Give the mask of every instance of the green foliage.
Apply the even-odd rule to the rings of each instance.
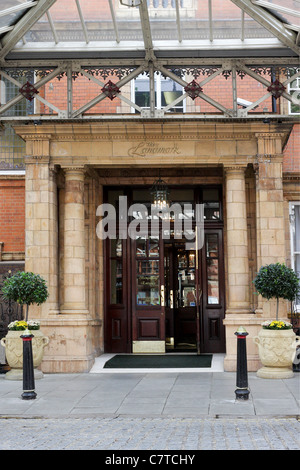
[[[299,280],[295,272],[284,264],[277,263],[275,264],[271,264],[261,267],[256,277],[253,281],[258,294],[267,299],[276,298],[277,300],[277,305],[276,320],[278,317],[278,304],[279,298],[291,301],[294,301],[297,295],[300,291],[300,287]]]
[[[39,305],[45,302],[49,295],[46,284],[46,281],[39,275],[35,274],[31,272],[19,272],[4,281],[2,292],[5,299],[14,301],[20,304],[24,304],[28,305],[35,304]]]
[[[268,300],[272,298],[282,298],[291,301],[293,301],[299,291],[299,280],[295,272],[284,264],[276,263],[277,264],[272,264],[261,267],[256,277],[253,281],[258,293]]]

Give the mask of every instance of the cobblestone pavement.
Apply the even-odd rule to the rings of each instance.
[[[294,418],[214,418],[174,418],[116,416],[112,417],[78,418],[27,418],[0,418],[0,450],[115,450],[130,452],[139,450],[182,451],[188,452],[194,450],[298,450],[300,446],[300,421]],[[154,461],[149,463],[159,463]]]

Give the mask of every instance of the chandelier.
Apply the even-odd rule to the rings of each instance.
[[[150,193],[151,191],[152,199],[152,203],[157,209],[161,210],[165,209],[169,207],[169,190],[167,185],[165,181],[161,179],[160,174],[159,177],[153,184]]]
[[[143,1],[144,0],[120,0],[121,5],[129,7],[136,7],[140,6]]]

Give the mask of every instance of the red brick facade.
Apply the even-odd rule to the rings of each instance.
[[[294,173],[300,172],[300,123],[294,126],[294,127],[284,152],[283,171],[286,172],[296,172]]]
[[[2,253],[8,253],[25,252],[25,180],[15,180],[7,179],[9,180],[0,179],[0,242],[3,242]]]

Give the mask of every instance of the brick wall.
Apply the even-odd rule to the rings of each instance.
[[[5,242],[2,251],[3,253],[12,252],[25,252],[25,180],[0,179],[0,242]]]
[[[102,86],[95,83],[83,76],[79,76],[73,83],[73,109],[76,110],[100,94]],[[54,79],[39,91],[41,96],[46,98],[50,102],[62,110],[67,110],[67,78],[64,77],[60,79]],[[117,96],[114,100],[106,98],[87,111],[88,114],[101,113],[115,114],[121,101]],[[108,76],[105,80],[101,77],[98,79],[105,84],[110,80],[114,83],[116,83],[120,80],[116,77],[112,77]],[[42,114],[49,114],[49,108],[43,104],[39,104],[39,112]]]
[[[295,124],[284,152],[283,171],[286,172],[300,172],[300,124]]]

